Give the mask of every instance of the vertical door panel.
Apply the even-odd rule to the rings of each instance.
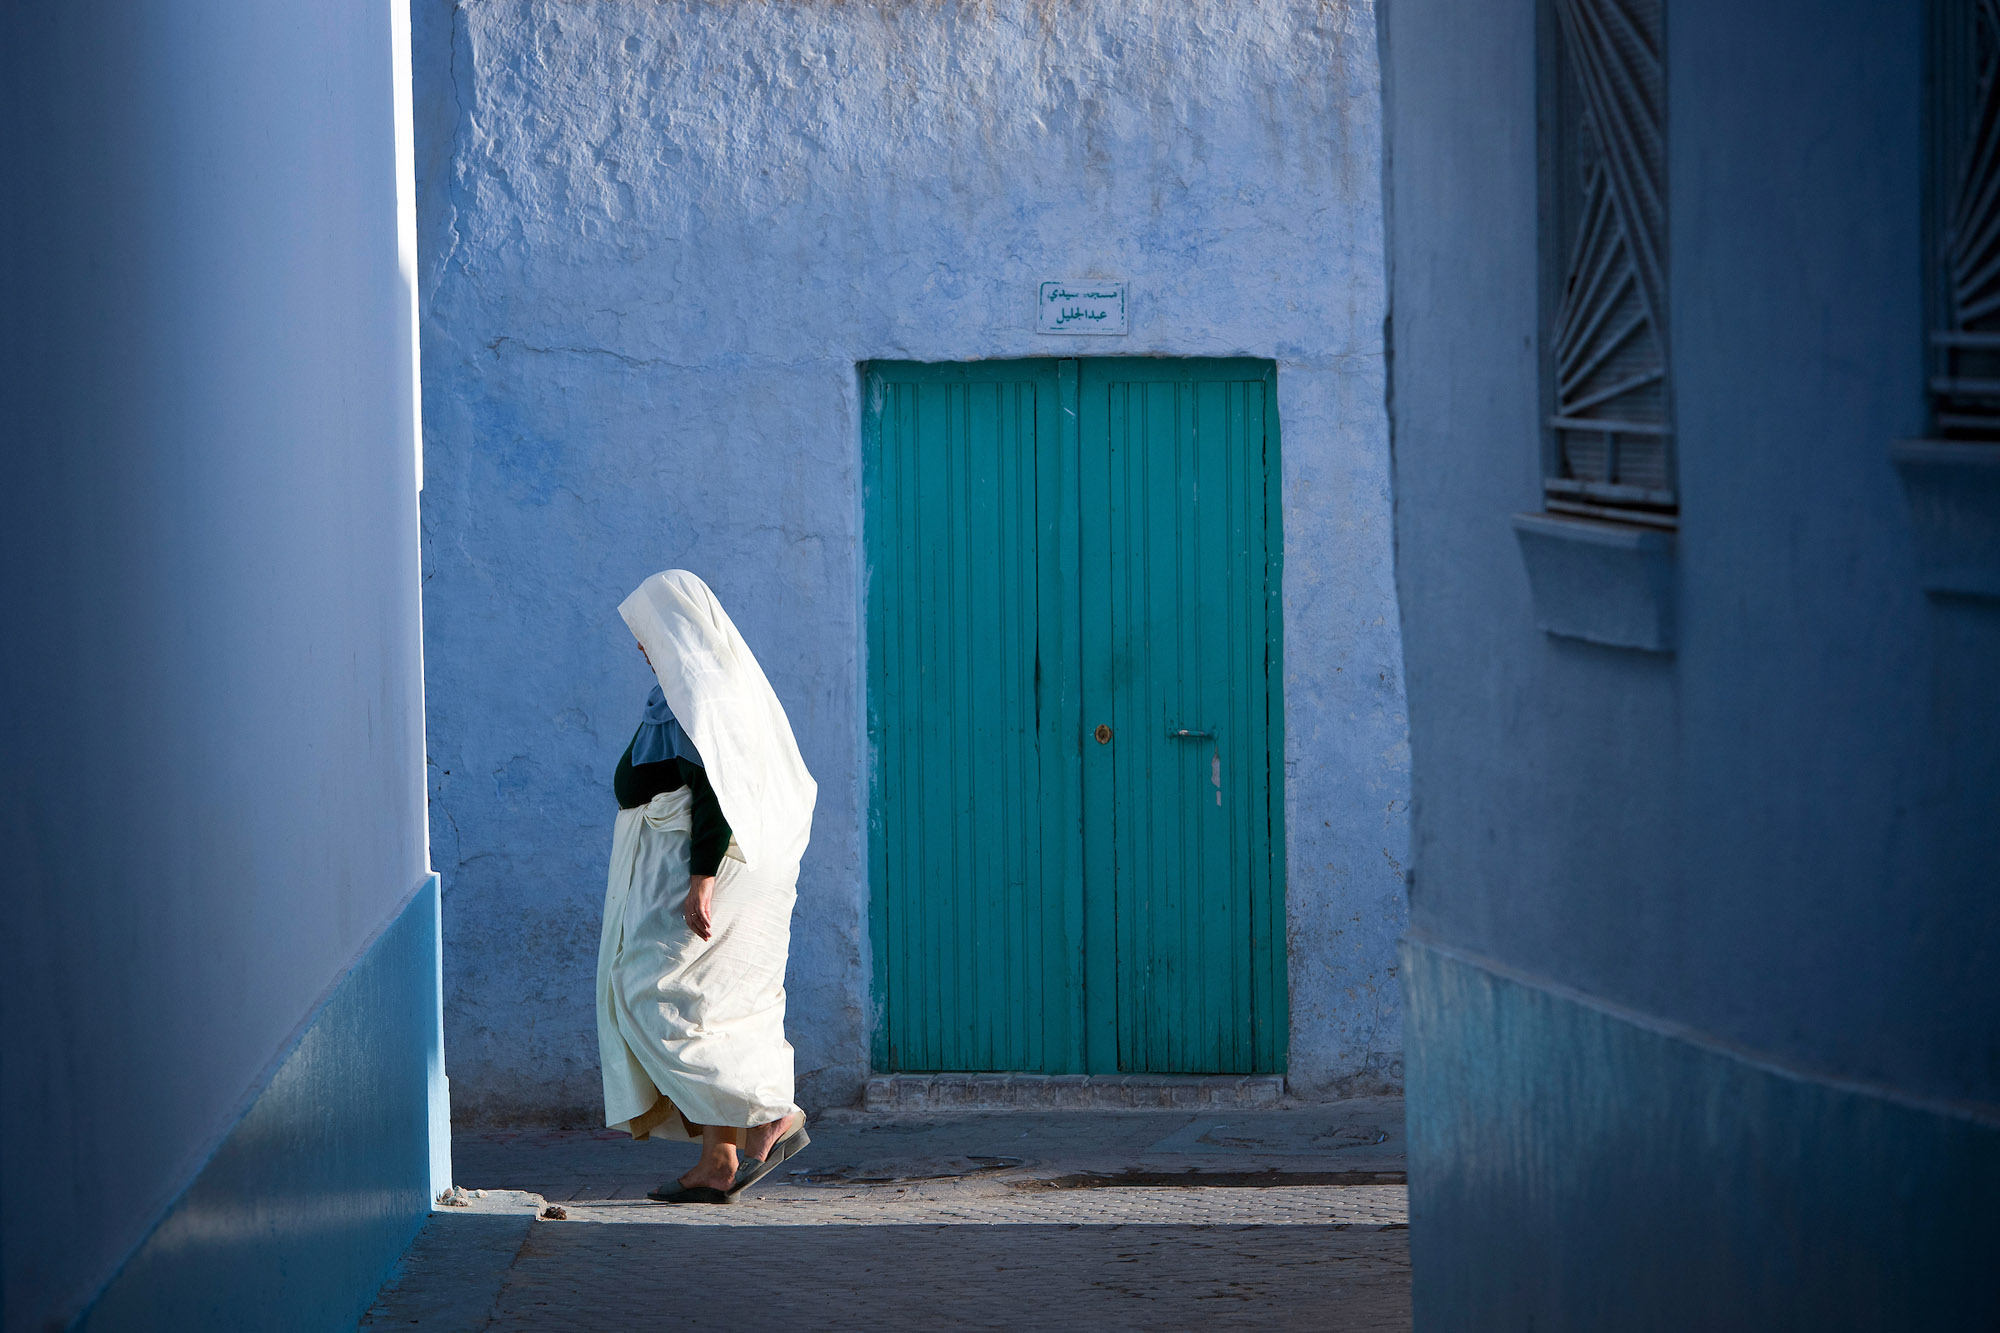
[[[1073,728],[1058,724],[1062,708],[1074,713],[1070,598],[1048,596],[1064,565],[1062,426],[1054,362],[942,366],[874,363],[868,370],[867,503],[870,634],[870,731],[876,766],[871,814],[872,920],[881,1014],[874,1065],[887,1070],[1072,1070],[1081,1066],[1076,893],[1075,817]]]
[[[1155,1072],[1253,1072],[1282,1070],[1285,1036],[1279,705],[1276,610],[1278,541],[1266,478],[1276,456],[1271,371],[1264,363],[1106,360],[1081,362],[1080,411],[1084,727],[1111,726],[1109,743],[1084,743],[1086,905],[1099,927],[1091,932],[1093,990],[1101,969],[1115,974],[1115,1005],[1091,1004],[1091,1067],[1106,1068],[1106,1044],[1115,1042],[1117,1069]],[[1102,957],[1099,934],[1109,923],[1113,957]]]

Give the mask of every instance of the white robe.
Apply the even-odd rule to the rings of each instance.
[[[784,1036],[784,977],[799,858],[808,840],[816,788],[804,765],[782,707],[743,640],[704,583],[682,570],[649,578],[619,609],[648,654],[672,711],[696,746],[734,837],[716,880],[710,940],[696,937],[681,915],[689,881],[690,792],[663,792],[644,808],[620,811],[615,828],[598,965],[597,1010],[607,1123],[640,1137],[689,1137],[687,1125],[755,1126],[794,1112],[792,1051]]]
[[[752,1126],[782,1118],[794,1111],[792,1049],[784,1037],[785,973],[796,866],[754,870],[727,856],[716,879],[710,940],[702,940],[684,923],[683,908],[689,880],[690,791],[683,787],[617,816],[598,967],[598,1026],[607,1123],[643,1137],[688,1138],[681,1116],[695,1125]]]

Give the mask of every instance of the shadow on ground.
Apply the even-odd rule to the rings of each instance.
[[[1401,1183],[1401,1104],[1381,1100],[1250,1114],[1124,1113],[1090,1115],[999,1113],[915,1122],[878,1122],[856,1115],[823,1117],[800,1164],[733,1207],[663,1206],[645,1202],[644,1191],[692,1162],[692,1149],[596,1133],[504,1132],[463,1136],[454,1147],[458,1179],[487,1189],[464,1209],[439,1209],[363,1322],[365,1327],[440,1330],[587,1330],[697,1325],[716,1329],[1211,1328],[1402,1330],[1410,1327],[1406,1192]],[[563,1209],[563,1220],[540,1219],[549,1202]]]

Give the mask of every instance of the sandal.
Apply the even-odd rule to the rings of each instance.
[[[774,1142],[765,1159],[744,1164],[726,1195],[732,1200],[760,1181],[779,1165],[810,1144],[810,1139],[802,1116],[800,1125],[793,1131]]]
[[[714,1204],[728,1204],[733,1202],[732,1196],[734,1189],[727,1191],[705,1186],[684,1186],[677,1180],[663,1183],[647,1193],[647,1199],[657,1202],[672,1204],[691,1203]]]

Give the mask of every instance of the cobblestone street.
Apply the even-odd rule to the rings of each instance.
[[[607,1132],[462,1133],[454,1142],[455,1175],[464,1188],[487,1191],[465,1208],[439,1208],[366,1319],[363,1327],[444,1330],[667,1328],[697,1321],[712,1329],[1159,1328],[1407,1329],[1410,1320],[1401,1102],[1373,1099],[1279,1110],[1187,1112],[1004,1112],[907,1121],[848,1111],[815,1119],[812,1146],[734,1207],[662,1206],[644,1200],[644,1191],[692,1162],[692,1146],[634,1143]],[[563,1221],[538,1217],[550,1205],[566,1211]]]

